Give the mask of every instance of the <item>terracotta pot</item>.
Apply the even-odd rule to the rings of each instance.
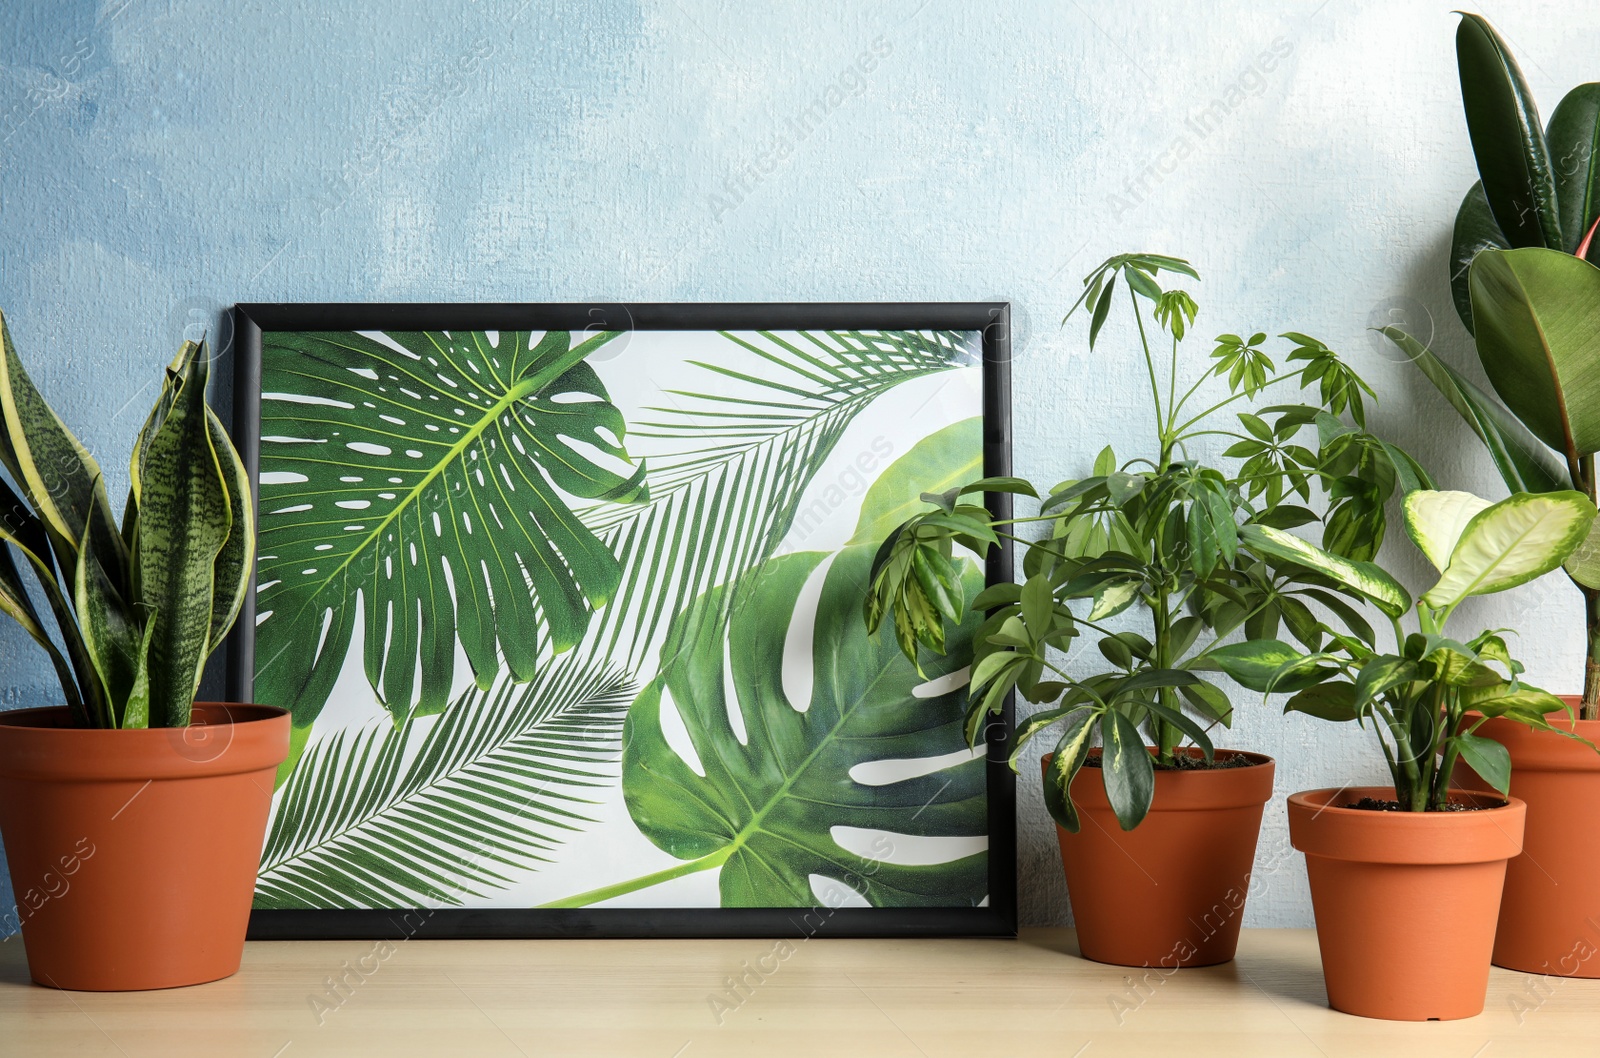
[[[1477,733],[1501,742],[1509,749],[1512,761],[1511,793],[1528,805],[1523,854],[1509,862],[1492,961],[1503,967],[1538,974],[1600,979],[1600,754],[1561,735],[1534,730],[1505,719],[1490,719]],[[1600,745],[1600,721],[1573,721],[1558,713],[1550,721]],[[1465,788],[1486,791],[1490,789],[1470,768],[1458,764],[1452,779]],[[1576,696],[1562,696],[1575,707],[1582,700]]]
[[[0,712],[0,820],[31,976],[38,984],[76,990],[131,990],[189,985],[230,976],[239,966],[277,765],[287,756],[290,722],[285,710],[257,705],[196,704],[193,727],[137,730],[72,729],[64,707]]]
[[[1218,749],[1217,758],[1244,756],[1255,763],[1247,767],[1157,772],[1151,811],[1135,830],[1123,832],[1107,800],[1100,768],[1082,767],[1070,788],[1083,822],[1077,835],[1056,828],[1080,950],[1085,959],[1118,965],[1173,968],[1212,965],[1233,959],[1250,881],[1263,807],[1272,794],[1274,760],[1260,754]]]
[[[1291,844],[1306,857],[1328,999],[1332,1008],[1365,1017],[1412,1021],[1461,1019],[1479,1014],[1484,1007],[1495,928],[1507,861],[1520,852],[1526,805],[1465,790],[1451,790],[1452,799],[1497,806],[1478,811],[1412,813],[1341,808],[1364,797],[1394,799],[1393,788],[1354,787],[1299,792],[1288,799]]]

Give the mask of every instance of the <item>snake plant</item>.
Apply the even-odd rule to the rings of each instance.
[[[166,371],[160,396],[136,438],[130,463],[131,487],[119,521],[110,504],[99,464],[43,399],[16,354],[4,317],[0,314],[0,463],[9,478],[0,487],[0,607],[16,620],[49,655],[73,719],[79,726],[102,728],[185,727],[206,659],[223,640],[240,611],[254,555],[254,519],[248,475],[223,426],[205,400],[209,360],[205,343],[186,342]],[[32,571],[54,627],[48,626],[20,573],[19,556]]]

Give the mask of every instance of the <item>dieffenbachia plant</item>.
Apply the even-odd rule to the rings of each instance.
[[[1374,564],[1353,562],[1267,525],[1242,527],[1243,542],[1281,568],[1312,569],[1369,600],[1392,620],[1393,652],[1382,651],[1374,637],[1318,623],[1319,648],[1303,650],[1273,638],[1214,648],[1203,662],[1255,691],[1292,693],[1284,710],[1372,727],[1381,745],[1403,810],[1443,810],[1447,805],[1453,768],[1460,759],[1503,795],[1509,791],[1511,759],[1504,745],[1476,732],[1489,718],[1500,717],[1535,728],[1571,735],[1551,726],[1546,715],[1564,708],[1558,697],[1520,681],[1521,665],[1513,659],[1499,631],[1486,631],[1466,640],[1451,637],[1446,626],[1462,601],[1525,584],[1559,567],[1586,538],[1596,518],[1595,504],[1578,492],[1519,493],[1494,504],[1466,492],[1418,490],[1404,499],[1406,532],[1439,572],[1438,581],[1415,601],[1396,578]],[[1406,632],[1401,619],[1414,608],[1417,630]]]
[[[1216,643],[1238,629],[1251,638],[1273,638],[1282,625],[1309,647],[1317,642],[1316,604],[1361,629],[1367,626],[1334,577],[1304,566],[1275,568],[1248,548],[1240,523],[1284,529],[1321,521],[1324,546],[1352,561],[1370,559],[1384,536],[1384,503],[1395,490],[1433,487],[1420,465],[1365,430],[1365,383],[1322,342],[1291,331],[1288,360],[1298,367],[1280,373],[1264,349],[1266,334],[1219,336],[1211,353],[1214,363],[1179,391],[1179,348],[1198,311],[1189,293],[1160,287],[1161,272],[1199,278],[1187,261],[1136,253],[1112,258],[1088,276],[1078,305],[1089,311],[1091,349],[1107,320],[1118,281],[1126,288],[1149,377],[1158,444],[1152,457],[1121,461],[1109,447],[1099,455],[1090,477],[1063,483],[1045,495],[1039,516],[999,521],[967,497],[993,490],[1039,497],[1034,486],[1017,478],[984,479],[939,495],[923,495],[933,508],[904,522],[884,540],[872,567],[864,614],[870,630],[891,614],[901,650],[915,662],[920,646],[943,655],[945,621],[960,624],[962,610],[952,557],[956,544],[984,553],[1004,536],[1025,545],[1025,583],[995,585],[973,603],[992,612],[974,636],[967,735],[975,745],[1013,688],[1042,709],[1020,723],[1011,760],[1047,727],[1061,728],[1045,784],[1045,804],[1062,827],[1075,831],[1080,821],[1068,790],[1098,734],[1104,784],[1121,826],[1130,830],[1144,818],[1153,797],[1155,769],[1175,767],[1189,742],[1210,762],[1214,752],[1206,728],[1232,721],[1228,694],[1197,672]],[[1109,669],[1081,679],[1067,675],[1058,656],[1083,632],[1094,632]],[[1234,422],[1218,421],[1218,413],[1286,384],[1317,393],[1316,402],[1278,405],[1238,413]],[[1231,439],[1231,473],[1194,459],[1190,447],[1215,435]],[[1228,395],[1201,410],[1192,409],[1208,378],[1226,378]],[[1005,531],[1016,522],[1046,522],[1050,533],[1042,540],[1024,540]],[[1145,624],[1141,630],[1116,630],[1104,623],[1137,605]],[[1158,368],[1150,340],[1165,331],[1169,360]],[[1316,491],[1333,504],[1325,517],[1304,506]],[[1069,607],[1087,599],[1086,615]]]
[[[1486,446],[1510,492],[1577,491],[1596,498],[1595,452],[1600,449],[1600,269],[1594,229],[1600,224],[1600,83],[1579,84],[1560,102],[1547,127],[1506,44],[1483,17],[1466,14],[1458,27],[1457,48],[1464,110],[1481,180],[1468,193],[1457,214],[1450,267],[1454,301],[1463,322],[1475,335],[1478,353],[1488,378],[1503,404],[1460,375],[1413,336],[1394,326],[1383,330],[1442,392]],[[1587,651],[1581,717],[1600,720],[1600,538],[1587,540],[1564,564],[1585,599]]]
[[[254,520],[248,476],[220,421],[205,402],[209,358],[204,343],[187,342],[166,371],[162,392],[135,441],[130,467],[132,485],[119,523],[109,502],[99,465],[44,400],[26,373],[0,315],[0,461],[11,481],[0,484],[0,609],[19,622],[50,657],[74,721],[86,727],[129,728],[186,726],[206,659],[223,640],[240,611],[254,554]],[[55,626],[49,630],[19,571],[18,556],[31,568]]]

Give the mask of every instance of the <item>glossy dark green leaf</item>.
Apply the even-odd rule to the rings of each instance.
[[[1573,460],[1600,450],[1600,267],[1559,251],[1535,248],[1481,253],[1474,262],[1470,277],[1478,351],[1486,373],[1506,407],[1545,444]]]
[[[1543,126],[1534,99],[1510,50],[1484,18],[1464,12],[1457,31],[1456,43],[1459,77],[1468,130],[1486,197],[1500,230],[1514,247],[1562,248],[1556,186]]]
[[[1511,245],[1500,230],[1486,199],[1481,181],[1474,184],[1463,199],[1453,226],[1450,262],[1450,280],[1452,300],[1458,314],[1470,334],[1474,330],[1469,283],[1470,264],[1479,252],[1485,249],[1510,249]]]
[[[1489,395],[1399,328],[1387,327],[1381,332],[1397,345],[1449,402],[1483,442],[1510,492],[1542,492],[1571,488],[1570,478],[1561,461],[1514,416]]]
[[[1555,179],[1564,252],[1574,253],[1600,212],[1600,83],[1580,84],[1568,92],[1552,114],[1547,131],[1547,144]],[[1592,263],[1600,263],[1600,239],[1591,242],[1587,259]]]

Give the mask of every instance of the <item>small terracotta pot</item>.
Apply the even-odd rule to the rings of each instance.
[[[1351,787],[1300,792],[1288,799],[1291,844],[1305,853],[1329,1003],[1336,1010],[1366,1017],[1406,1021],[1451,1020],[1474,1016],[1483,1010],[1506,861],[1520,853],[1526,807],[1522,801],[1461,790],[1450,791],[1453,799],[1497,807],[1465,812],[1386,812],[1341,807],[1362,798],[1394,799],[1393,788]]]
[[[0,712],[0,820],[31,976],[39,984],[67,989],[104,991],[161,988],[200,983],[230,976],[239,966],[277,766],[287,756],[290,722],[285,710],[259,705],[195,704],[191,728],[111,730],[73,728],[65,707]]]
[[[1495,965],[1536,974],[1600,979],[1600,754],[1577,742],[1554,733],[1534,730],[1510,720],[1489,719],[1477,732],[1505,744],[1512,758],[1511,794],[1528,804],[1523,853],[1508,864],[1493,957]],[[1574,721],[1559,713],[1550,722],[1600,745],[1600,721]],[[1459,763],[1452,779],[1464,788],[1486,791],[1490,789],[1470,768]],[[1578,696],[1562,696],[1575,707],[1582,701]]]
[[[1083,824],[1076,835],[1056,827],[1080,951],[1085,959],[1118,965],[1172,968],[1214,965],[1234,958],[1250,880],[1264,804],[1271,796],[1275,766],[1270,756],[1217,749],[1217,758],[1243,756],[1254,762],[1252,766],[1201,770],[1157,770],[1152,808],[1143,822],[1131,832],[1122,830],[1108,801],[1100,768],[1083,767],[1070,787]]]

